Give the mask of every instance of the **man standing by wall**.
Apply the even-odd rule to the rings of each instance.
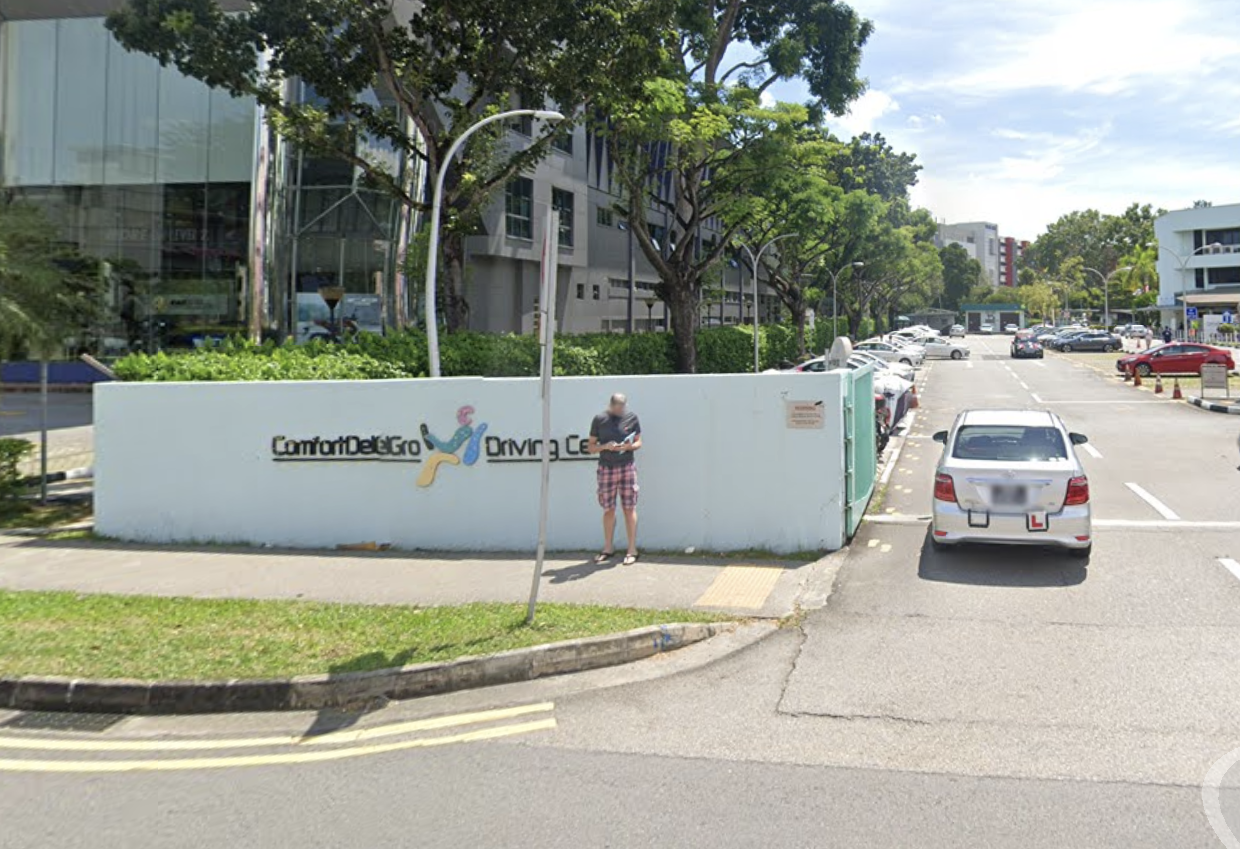
[[[603,510],[604,545],[601,553],[594,558],[596,563],[605,563],[615,557],[614,542],[617,497],[624,516],[627,541],[627,552],[623,562],[627,566],[637,561],[638,555],[636,544],[638,488],[634,453],[642,447],[641,427],[638,417],[627,409],[627,397],[617,392],[611,396],[608,409],[593,418],[590,429],[587,449],[589,453],[599,455],[597,475],[597,491],[599,503]]]

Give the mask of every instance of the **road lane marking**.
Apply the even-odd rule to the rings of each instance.
[[[303,751],[292,753],[180,759],[101,761],[77,761],[0,759],[0,772],[71,773],[110,773],[178,771],[263,766],[274,766],[323,762],[422,748],[430,748],[461,743],[484,741],[555,728],[557,724],[553,717],[533,721],[485,729],[453,735],[347,748]]]
[[[1035,402],[1041,404],[1045,402],[1040,398],[1038,394],[1031,392],[1031,397]]]
[[[879,545],[879,539],[872,539],[868,541],[868,547],[873,548]]]
[[[755,610],[762,609],[784,570],[778,567],[740,566],[729,566],[724,568],[694,604],[695,607],[719,607]]]
[[[1218,558],[1218,562],[1236,577],[1240,579],[1240,563],[1231,558]]]
[[[1024,381],[1018,381],[1018,383],[1021,387],[1023,389],[1029,392],[1030,388]]]
[[[1166,505],[1142,487],[1135,483],[1128,482],[1124,485],[1157,511],[1165,519],[1178,522],[1180,518],[1177,514]]]
[[[974,361],[968,360],[965,364],[966,369],[971,369],[974,367],[973,362]]]
[[[508,708],[444,716],[370,728],[331,732],[310,737],[296,736],[195,740],[91,740],[0,736],[0,749],[17,749],[51,751],[82,751],[101,752],[200,751],[314,745],[337,745],[392,736],[516,718],[554,710],[554,703],[545,702]]]
[[[1034,366],[1040,368],[1045,368],[1046,364],[1042,362],[1038,361],[1037,361],[1033,363]]]
[[[1103,455],[1090,443],[1084,443],[1081,447],[1092,457],[1096,459],[1102,459]]]

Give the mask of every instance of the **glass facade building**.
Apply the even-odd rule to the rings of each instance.
[[[340,284],[349,292],[342,316],[354,309],[367,327],[410,316],[409,304],[397,304],[395,238],[409,231],[394,202],[363,187],[349,164],[290,151],[264,125],[256,102],[210,88],[145,55],[124,50],[96,16],[0,21],[0,184],[8,200],[29,202],[43,209],[64,240],[85,255],[107,262],[109,325],[100,331],[105,353],[195,344],[203,339],[258,327],[279,337],[304,331],[297,319],[322,286]],[[290,84],[289,97],[314,96]]]

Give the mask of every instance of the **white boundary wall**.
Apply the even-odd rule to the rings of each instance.
[[[539,465],[530,454],[542,428],[537,379],[456,379],[404,381],[104,384],[95,388],[97,531],[122,539],[163,542],[237,542],[313,548],[376,540],[403,548],[471,551],[532,550],[536,543]],[[625,392],[642,423],[645,446],[638,454],[640,545],[648,549],[734,550],[754,547],[780,552],[841,547],[844,543],[842,375],[825,374],[556,378],[553,388],[553,455],[548,543],[551,549],[595,549],[601,538],[593,459],[576,459],[594,415],[603,410],[612,391]],[[476,462],[468,466],[469,442],[456,449],[457,465],[441,463],[431,485],[418,485],[433,457],[420,432],[423,424],[439,439],[451,440],[464,406],[473,431],[486,425]],[[375,457],[288,459],[287,452],[308,450],[304,441],[320,437],[319,453],[334,452],[337,437],[389,437],[401,463]],[[821,428],[814,427],[814,412],[791,427],[788,402],[822,402]],[[356,440],[355,453],[375,446]]]

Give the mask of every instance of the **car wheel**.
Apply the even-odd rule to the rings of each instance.
[[[1152,369],[1150,365],[1146,363],[1137,364],[1136,373],[1143,377],[1149,377],[1152,373]]]
[[[1086,560],[1092,555],[1092,544],[1083,548],[1068,549],[1072,558],[1080,560]]]
[[[899,361],[903,364],[912,367],[914,362],[907,358],[903,358]]]
[[[1072,351],[1072,346],[1069,344],[1064,344],[1058,349],[1063,352],[1068,353]]]
[[[955,360],[959,360],[963,358],[963,352],[959,351],[953,351],[951,354],[951,359]]]

